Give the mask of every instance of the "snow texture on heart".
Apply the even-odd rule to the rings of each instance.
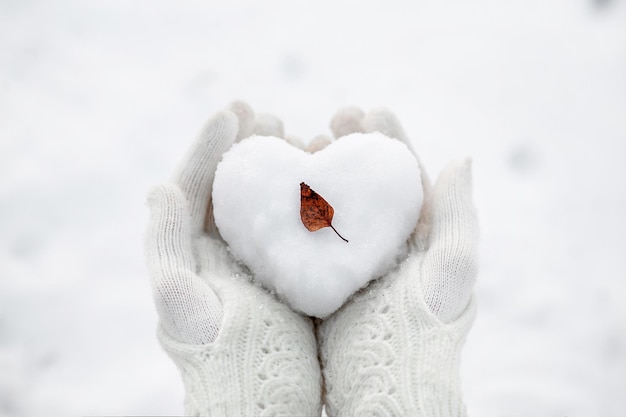
[[[376,133],[348,135],[318,153],[308,154],[277,138],[257,137],[245,140],[226,153],[216,172],[213,193],[214,215],[218,229],[236,257],[250,268],[256,280],[274,291],[295,309],[312,316],[325,317],[341,306],[351,294],[396,265],[406,252],[406,243],[417,222],[423,198],[419,168],[416,159],[403,143]],[[350,243],[341,240],[330,227],[310,232],[303,226],[300,215],[300,184],[304,181],[334,207],[333,225]]]

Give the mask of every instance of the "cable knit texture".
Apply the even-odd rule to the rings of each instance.
[[[292,311],[270,294],[252,283],[245,270],[234,261],[216,230],[211,212],[211,191],[215,168],[223,153],[237,140],[247,137],[254,131],[272,132],[283,127],[273,119],[266,116],[256,121],[254,113],[246,103],[232,103],[228,110],[219,113],[208,121],[172,180],[153,189],[148,200],[151,210],[151,219],[146,238],[146,258],[152,280],[154,298],[159,317],[158,336],[162,345],[179,368],[185,387],[185,414],[196,416],[318,416],[321,412],[321,376],[312,321]]]
[[[411,256],[393,273],[371,284],[319,327],[319,336],[326,389],[327,415],[335,417],[364,416],[395,416],[438,417],[465,416],[465,409],[462,403],[458,373],[461,347],[475,315],[475,305],[472,301],[456,321],[446,324],[434,315],[424,301],[420,286],[420,271],[423,261],[423,254]]]
[[[152,215],[146,243],[147,262],[151,272],[155,302],[160,318],[158,338],[181,372],[186,391],[185,410],[189,416],[320,416],[322,397],[318,348],[325,378],[327,414],[333,417],[380,416],[455,417],[466,415],[459,388],[460,350],[476,311],[470,293],[476,276],[478,226],[471,198],[470,161],[452,164],[440,175],[432,192],[425,173],[421,176],[426,196],[408,258],[393,272],[370,284],[318,327],[317,344],[311,320],[290,310],[271,294],[251,283],[248,272],[234,262],[214,226],[210,199],[214,170],[224,150],[253,131],[278,131],[283,127],[270,118],[255,119],[254,112],[244,103],[233,103],[228,110],[218,114],[207,123],[173,180],[154,189],[149,199]],[[393,114],[382,109],[368,113],[349,108],[336,115],[332,125],[335,134],[352,131],[379,131],[409,143]]]
[[[425,198],[419,222],[410,245],[410,255],[395,271],[370,284],[318,327],[318,339],[325,383],[326,412],[332,417],[371,416],[455,417],[467,415],[460,392],[459,371],[461,348],[475,316],[476,306],[471,294],[477,271],[478,225],[471,195],[471,162],[467,160],[450,164],[439,176],[433,188],[422,171]],[[356,131],[380,131],[391,137],[410,143],[394,115],[382,108],[366,114],[358,109],[348,108],[339,111],[331,123],[331,128],[337,137]]]
[[[293,312],[267,292],[250,283],[248,277],[241,271],[231,275],[223,269],[220,273],[199,277],[211,280],[211,285],[224,306],[224,315],[221,329],[214,342],[203,345],[180,343],[166,333],[162,326],[157,333],[163,346],[180,370],[186,391],[185,410],[187,415],[201,416],[319,416],[321,412],[321,377],[317,360],[317,350],[311,320]],[[220,254],[220,263],[228,263],[228,253],[210,238],[202,237],[197,240],[197,250]],[[205,265],[202,270],[216,270]]]

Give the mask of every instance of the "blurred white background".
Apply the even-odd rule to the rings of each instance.
[[[183,390],[176,369],[155,341],[156,318],[142,252],[142,235],[149,215],[144,201],[149,187],[167,179],[206,118],[235,99],[245,99],[258,111],[275,113],[284,120],[287,131],[307,140],[320,133],[329,133],[328,122],[339,106],[358,105],[366,109],[383,105],[397,112],[433,179],[449,160],[469,155],[474,158],[475,198],[482,226],[481,271],[476,287],[480,311],[464,351],[462,377],[469,414],[484,417],[616,417],[626,415],[626,186],[626,3],[622,0],[431,1],[252,1],[0,0],[0,415],[181,415]]]

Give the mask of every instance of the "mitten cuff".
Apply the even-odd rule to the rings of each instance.
[[[419,274],[421,258],[413,257],[403,263],[397,271],[370,285],[320,327],[321,352],[325,381],[328,414],[335,417],[369,415],[436,417],[457,417],[466,415],[460,391],[459,368],[462,344],[475,316],[476,307],[473,299],[457,320],[451,323],[443,323],[432,313],[421,296]]]
[[[295,314],[260,289],[249,284],[234,280],[218,286],[217,292],[224,306],[224,318],[218,337],[212,344],[194,345],[181,343],[171,337],[163,327],[159,325],[158,337],[162,345],[179,369],[185,386],[185,412],[190,416],[319,416],[321,412],[321,378],[317,356],[317,350],[311,322],[308,318]]]

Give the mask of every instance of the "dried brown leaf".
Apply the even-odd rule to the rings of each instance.
[[[320,229],[327,227],[331,227],[339,237],[346,242],[349,242],[339,234],[332,224],[332,220],[334,215],[334,209],[327,201],[313,190],[306,183],[302,182],[300,184],[300,193],[301,199],[300,212],[302,223],[310,232],[314,232]]]

